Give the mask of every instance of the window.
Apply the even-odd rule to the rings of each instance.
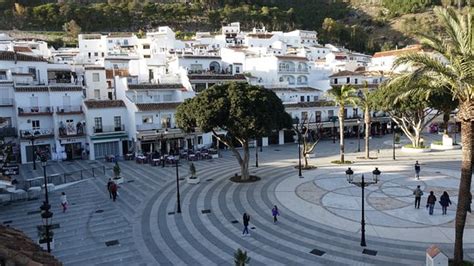
[[[36,130],[39,129],[40,129],[40,120],[32,120],[32,129]]]
[[[356,84],[358,84],[358,79],[356,77],[354,80],[355,85]]]
[[[307,98],[307,102],[311,101],[310,100],[310,96],[305,97]]]
[[[98,52],[94,52],[94,56],[97,57],[98,57]]]
[[[94,120],[94,131],[95,133],[99,133],[102,132],[102,118],[100,117],[95,117]]]
[[[7,75],[6,71],[0,71],[0,80],[6,80],[7,79]]]
[[[358,117],[358,108],[353,108],[353,117]]]
[[[111,44],[114,42],[112,40],[108,40],[108,43]]]
[[[91,52],[88,52],[88,57],[90,60],[91,56]]]
[[[237,74],[240,73],[240,67],[236,66],[235,71]]]
[[[124,45],[129,45],[129,44],[128,40],[125,40],[123,41]]]
[[[304,96],[300,96],[300,102],[304,102],[305,101],[305,97]]]
[[[321,111],[316,111],[315,114],[315,122],[321,122]]]
[[[94,98],[96,99],[100,99],[100,90],[99,89],[95,89],[94,92]]]
[[[146,116],[142,116],[142,123],[145,124],[152,124],[153,122],[153,117],[152,115],[148,115]]]
[[[170,94],[166,95],[163,96],[163,101],[166,102],[172,101],[172,95]]]
[[[318,96],[313,96],[313,101],[318,101]]]
[[[114,125],[115,131],[121,131],[122,129],[121,121],[121,117],[119,116],[114,116]]]
[[[150,49],[150,45],[148,44],[144,44],[143,47],[143,49],[148,50],[146,49]]]
[[[151,58],[150,55],[144,55],[144,58],[147,59]]]
[[[350,77],[347,77],[346,79],[346,83],[350,83]]]
[[[328,110],[328,117],[331,118],[334,116],[334,110]]]
[[[304,111],[306,112],[302,112],[301,114],[302,120],[303,123],[303,121],[306,122],[308,118],[308,112]]]
[[[101,57],[105,57],[105,53],[103,51],[101,54]]]
[[[100,78],[99,73],[93,73],[92,76],[93,82],[99,82],[100,80]]]
[[[32,74],[33,78],[33,80],[37,81],[36,80],[36,68],[34,67],[29,67],[28,69],[28,73]]]
[[[338,79],[337,78],[333,80],[333,84],[338,84]]]
[[[169,114],[164,114],[166,115],[162,115],[161,120],[161,127],[164,128],[170,128],[171,126],[171,115]]]

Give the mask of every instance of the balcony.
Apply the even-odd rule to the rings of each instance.
[[[40,106],[42,107],[36,106],[38,107],[18,107],[18,115],[20,116],[39,115],[52,115],[53,113],[53,108],[48,106]]]
[[[59,137],[62,138],[68,138],[73,137],[84,136],[85,134],[85,123],[82,123],[78,122],[77,124],[69,123],[64,124],[63,122],[60,122],[59,127]]]
[[[17,137],[17,133],[16,128],[12,127],[2,127],[4,128],[0,128],[0,137]]]
[[[58,106],[56,109],[56,113],[59,114],[81,114],[83,113],[82,106]]]
[[[13,106],[13,98],[0,98],[0,106],[3,106],[8,107]]]
[[[40,129],[20,130],[20,138],[25,139],[34,139],[43,138],[54,137],[54,129],[44,128],[42,128]]]
[[[137,131],[147,131],[160,129],[162,128],[160,124],[156,124],[148,123],[150,124],[146,124],[136,125],[137,129]]]
[[[121,126],[107,126],[97,127],[93,127],[93,130],[94,134],[98,134],[105,133],[103,134],[109,133],[120,132],[124,132],[125,130],[125,126],[123,125],[119,125]]]

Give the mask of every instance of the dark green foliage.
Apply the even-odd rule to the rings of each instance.
[[[383,6],[388,9],[391,15],[396,16],[405,14],[410,13],[416,13],[424,10],[425,8],[430,7],[434,4],[440,4],[440,0],[383,0]]]
[[[244,265],[249,263],[250,259],[250,257],[248,256],[246,251],[243,251],[239,248],[234,254],[234,262],[236,266],[244,266]]]

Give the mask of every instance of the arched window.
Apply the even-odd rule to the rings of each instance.
[[[300,85],[306,85],[307,83],[307,77],[305,76],[298,76],[297,80],[297,84]]]
[[[214,61],[212,61],[209,66],[209,70],[212,72],[219,73],[220,71],[220,64],[218,62]]]

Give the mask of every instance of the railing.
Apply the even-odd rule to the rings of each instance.
[[[106,174],[106,170],[105,166],[101,166],[88,169],[84,169],[71,172],[66,172],[59,174],[54,174],[47,176],[48,184],[60,185],[63,184],[82,180],[88,178],[99,176],[102,176]],[[39,187],[43,186],[44,182],[44,176],[40,176],[34,178],[26,179],[21,187],[25,188],[27,190],[32,187]]]
[[[38,106],[34,107],[18,107],[18,112],[20,116],[23,115],[37,115],[52,114],[53,112],[53,108],[48,106]]]
[[[137,129],[137,131],[144,131],[151,130],[162,129],[161,124],[143,124],[139,125],[136,125]]]
[[[48,82],[49,85],[60,84],[75,84],[75,81],[70,79],[70,78],[68,79],[49,79]]]
[[[75,127],[71,130],[67,131],[69,130],[65,127],[61,128],[60,126],[59,131],[59,137],[63,138],[70,137],[81,136],[85,135],[84,129],[83,128],[79,128]]]
[[[0,98],[0,106],[9,106],[13,105],[13,98]]]
[[[17,136],[17,132],[15,127],[3,127],[5,128],[0,128],[0,137],[15,137]]]
[[[73,113],[83,113],[82,106],[58,106],[56,110],[56,113],[60,114]]]
[[[47,137],[54,136],[54,129],[48,129],[42,128],[40,129],[24,130],[20,130],[20,137],[26,139]]]
[[[125,131],[125,126],[123,125],[119,125],[121,126],[107,126],[97,127],[93,127],[93,132],[96,133],[107,133],[118,132]]]

